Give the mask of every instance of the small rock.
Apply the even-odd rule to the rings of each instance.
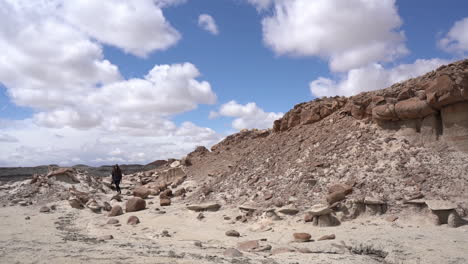
[[[226,236],[237,237],[241,236],[240,235],[240,233],[238,231],[234,230],[229,230],[225,232]]]
[[[171,236],[167,230],[163,230],[161,234],[161,237],[171,237]]]
[[[112,218],[108,220],[107,223],[108,224],[115,225],[113,224],[118,224],[119,222],[119,220],[114,218]]]
[[[221,207],[222,206],[216,203],[212,203],[210,204],[190,205],[186,207],[189,210],[196,211],[194,212],[207,211],[218,211]]]
[[[453,211],[449,214],[447,221],[448,226],[451,227],[455,228],[463,225],[464,223],[463,219],[461,218],[455,210],[451,210]]]
[[[296,215],[299,211],[298,209],[289,207],[290,208],[282,208],[277,211],[281,213],[283,214],[290,215]]]
[[[391,222],[395,222],[398,218],[398,216],[387,216],[385,219],[386,221]]]
[[[140,223],[140,221],[138,217],[136,216],[130,216],[127,221],[127,224],[132,225],[136,225]]]
[[[311,235],[308,233],[294,233],[293,235],[295,243],[296,242],[309,242],[311,238]]]
[[[201,247],[199,248],[203,247],[202,242],[198,241],[195,241],[194,244],[196,247]]]
[[[201,220],[205,218],[205,217],[203,213],[199,213],[197,217],[198,220]]]
[[[330,234],[332,235],[325,235],[321,237],[318,239],[317,240],[317,241],[328,240],[334,240],[336,238],[335,234]]]
[[[262,252],[269,251],[273,248],[272,247],[271,245],[264,245],[262,246],[261,246],[253,250],[255,252]]]
[[[39,212],[43,213],[47,213],[50,212],[50,208],[46,206],[44,206],[40,208]]]
[[[30,220],[30,218],[31,217],[27,216],[26,215],[25,220]]]
[[[108,202],[104,202],[102,207],[103,209],[103,210],[107,211],[111,211],[112,207]]]
[[[52,210],[56,210],[57,208],[57,206],[55,205],[51,205],[50,208]]]
[[[118,216],[123,214],[123,210],[121,206],[119,205],[114,205],[111,209],[108,215],[109,217]]]
[[[160,200],[160,206],[170,206],[171,204],[171,200],[168,198],[163,198],[161,199]]]
[[[238,250],[234,248],[229,248],[227,249],[223,252],[223,255],[226,257],[240,257],[244,255]]]
[[[329,208],[329,206],[322,204],[318,204],[313,206],[309,209],[309,213],[313,215],[314,216],[318,216],[328,214],[329,214],[333,211]]]
[[[112,235],[105,235],[100,237],[96,240],[101,241],[110,240],[114,238]]]
[[[310,214],[312,213],[307,213],[304,217],[304,221],[307,222],[312,222],[314,218],[314,215]]]
[[[252,240],[250,241],[240,242],[237,244],[237,248],[242,251],[251,251],[259,247],[259,243],[258,240]]]

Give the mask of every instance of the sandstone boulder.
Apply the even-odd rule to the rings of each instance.
[[[133,212],[143,210],[146,208],[146,201],[141,198],[137,197],[133,197],[129,199],[126,204],[126,212]]]
[[[171,199],[169,198],[162,198],[164,199],[160,199],[160,206],[170,206],[171,204]]]
[[[140,221],[138,217],[136,216],[130,216],[127,221],[127,224],[130,225],[136,225],[140,223]]]
[[[133,191],[133,195],[140,198],[145,199],[150,195],[150,190],[148,188],[142,186],[135,188]]]
[[[118,216],[123,214],[123,210],[121,206],[119,205],[114,205],[111,209],[108,215],[109,217]]]
[[[119,222],[119,220],[114,218],[112,218],[108,220],[107,223],[108,224],[115,225],[113,224],[118,224]]]
[[[295,243],[296,242],[309,242],[311,238],[311,235],[308,233],[294,233],[293,235]]]
[[[414,97],[409,99],[396,103],[395,108],[395,112],[397,116],[401,119],[413,119],[422,118],[434,113],[434,111],[425,100],[421,100],[416,97]]]

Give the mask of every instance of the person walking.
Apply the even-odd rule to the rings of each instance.
[[[112,182],[115,184],[118,194],[121,194],[121,190],[119,185],[121,181],[122,177],[122,173],[120,168],[118,164],[117,164],[113,166],[112,175]]]

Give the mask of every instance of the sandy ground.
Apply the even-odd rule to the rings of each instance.
[[[446,226],[417,225],[401,220],[391,223],[380,217],[361,218],[335,227],[316,227],[309,223],[303,223],[301,216],[286,216],[280,221],[262,220],[255,222],[242,223],[224,219],[226,217],[235,218],[240,212],[235,208],[223,208],[217,212],[204,212],[205,219],[197,220],[198,213],[187,210],[182,202],[168,207],[160,208],[157,197],[146,201],[155,201],[145,210],[114,217],[120,221],[120,226],[105,224],[109,219],[105,213],[96,214],[87,209],[81,210],[70,208],[67,202],[55,203],[57,209],[48,213],[39,213],[39,207],[32,206],[24,207],[17,206],[0,208],[0,263],[177,263],[260,263],[264,264],[287,263],[445,263],[468,263],[468,225],[453,229]],[[273,250],[277,248],[295,249],[296,252],[271,255],[271,251],[256,253],[243,252],[243,257],[234,258],[223,256],[224,249],[235,247],[239,242],[262,239],[261,245],[271,245]],[[292,242],[294,232],[309,232],[315,240],[323,235],[336,234],[336,240],[315,241],[304,243]],[[137,216],[142,222],[135,226],[127,225],[127,218],[132,215]],[[225,236],[225,232],[232,229],[236,230],[242,235],[238,238]],[[101,242],[96,239],[105,235],[113,235],[114,239]],[[299,253],[297,249],[309,249],[312,253]],[[171,237],[160,236],[165,229]],[[202,247],[196,246],[195,241],[201,241]],[[162,209],[167,213],[159,213]]]

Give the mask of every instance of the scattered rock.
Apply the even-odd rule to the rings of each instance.
[[[429,208],[430,210],[435,211],[452,210],[457,208],[457,206],[453,203],[449,201],[441,200],[426,200],[425,202]]]
[[[240,235],[240,233],[238,231],[234,230],[229,230],[225,232],[226,236],[237,237],[241,236]]]
[[[160,206],[170,206],[171,204],[171,200],[168,198],[162,198],[164,199],[160,199]]]
[[[329,206],[321,204],[318,204],[311,207],[308,212],[313,216],[317,216],[329,214],[333,211],[329,208]]]
[[[30,220],[31,219],[28,215],[27,217],[26,215],[25,220]]]
[[[74,197],[70,197],[68,201],[71,207],[77,209],[83,209],[84,207],[84,206],[80,200],[78,198]]]
[[[311,235],[308,233],[294,233],[293,235],[295,243],[296,242],[309,242],[311,238]]]
[[[136,225],[140,223],[140,221],[138,217],[136,216],[130,216],[127,221],[127,224],[130,225]]]
[[[167,230],[163,230],[161,234],[161,237],[171,237],[171,236]]]
[[[119,223],[119,220],[114,218],[112,218],[108,220],[107,223],[108,224],[114,225]]]
[[[461,218],[455,210],[452,210],[448,217],[447,222],[448,226],[451,227],[456,228],[463,225],[464,223],[463,219]]]
[[[334,240],[336,238],[335,234],[330,234],[332,235],[325,235],[321,237],[318,239],[317,240],[317,241],[328,240]]]
[[[110,217],[118,216],[123,214],[123,210],[121,206],[119,205],[114,205],[111,209],[108,215]]]
[[[96,240],[101,241],[112,240],[114,237],[111,235],[105,235],[100,237]]]
[[[326,196],[326,200],[330,205],[345,199],[346,198],[346,194],[345,191],[337,191],[332,193],[331,193]]]
[[[238,250],[234,248],[229,248],[227,249],[223,252],[223,255],[226,257],[239,257],[243,256],[242,252],[241,252]]]
[[[46,206],[44,206],[40,208],[39,212],[43,213],[47,213],[50,212],[50,208]]]
[[[150,190],[148,188],[142,186],[135,188],[133,191],[133,195],[140,198],[145,199],[150,195]]]
[[[108,202],[104,202],[102,207],[103,209],[103,210],[107,211],[111,211],[112,207]]]
[[[129,199],[126,204],[126,212],[133,212],[143,210],[146,208],[146,201],[139,197],[133,197]]]
[[[197,248],[198,247],[202,248],[203,246],[201,241],[195,241],[194,244]]]
[[[252,240],[250,241],[241,242],[237,243],[237,249],[241,250],[242,251],[252,251],[260,246],[258,240]]]
[[[200,220],[204,219],[205,217],[203,213],[199,213],[197,216],[197,219]]]
[[[290,215],[295,215],[300,211],[296,208],[288,207],[286,208],[282,208],[278,210],[278,212],[283,214]]]
[[[209,211],[218,211],[221,207],[222,206],[216,203],[211,203],[209,204],[191,205],[187,206],[186,208],[189,210],[196,211],[194,212]]]

